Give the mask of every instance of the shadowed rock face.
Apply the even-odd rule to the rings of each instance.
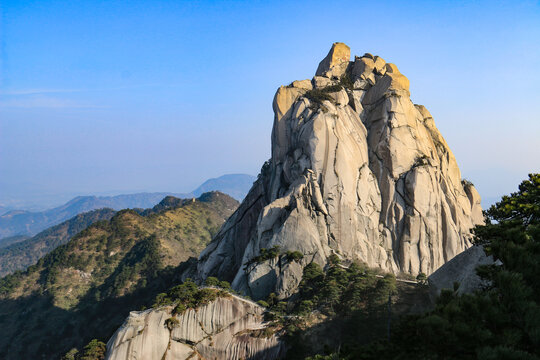
[[[171,316],[172,307],[167,307],[138,312],[132,312],[129,317],[108,342],[106,360],[133,360],[137,359],[154,360],[219,359],[266,359],[270,360],[282,358],[285,350],[284,343],[280,341],[276,335],[271,334],[264,336],[263,332],[267,325],[263,319],[264,308],[244,299],[234,296],[220,298],[196,310],[189,309],[181,315],[177,315],[178,324],[174,327],[167,327],[166,322]]]
[[[294,293],[301,279],[303,267],[313,261],[323,265],[334,252],[345,261],[360,260],[372,266],[396,273],[429,274],[470,246],[470,228],[482,221],[479,194],[471,184],[463,182],[454,156],[436,127],[431,115],[424,106],[413,104],[410,99],[408,80],[394,64],[386,63],[382,58],[368,54],[350,61],[349,47],[337,42],[318,67],[316,76],[311,80],[296,81],[278,89],[273,104],[275,115],[272,136],[272,157],[263,167],[257,180],[242,204],[200,256],[195,278],[203,279],[212,275],[231,282],[234,289],[256,298],[262,298],[273,292],[284,298]],[[272,246],[279,246],[281,255],[288,251],[300,251],[305,255],[301,261],[288,261],[284,255],[245,265],[250,260]]]
[[[456,256],[438,269],[428,278],[431,299],[434,302],[440,294],[441,290],[446,289],[454,290],[454,284],[458,284],[457,292],[461,294],[471,293],[484,287],[490,283],[481,278],[476,272],[476,267],[484,265],[503,265],[500,260],[495,261],[492,256],[487,256],[484,250],[483,246],[473,246]]]

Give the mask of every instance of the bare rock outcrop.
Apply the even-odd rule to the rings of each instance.
[[[273,292],[284,298],[294,293],[301,279],[303,267],[313,261],[325,266],[328,256],[335,254],[346,260],[360,260],[371,266],[395,273],[430,274],[455,256],[471,246],[470,228],[483,221],[478,193],[470,183],[463,181],[455,158],[448,145],[435,126],[432,116],[424,106],[413,104],[410,99],[409,81],[394,64],[387,63],[381,58],[368,53],[349,62],[350,50],[345,44],[336,43],[321,63],[313,80],[296,81],[278,89],[273,102],[274,116],[271,159],[264,165],[258,178],[242,204],[200,256],[197,270],[189,275],[202,280],[211,275],[232,282],[233,288],[254,298],[262,298]],[[300,261],[292,261],[285,255],[287,251],[299,251],[305,256]],[[262,249],[279,248],[279,254],[270,258],[261,257]]]
[[[458,285],[456,291],[461,294],[471,293],[480,289],[484,286],[488,285],[476,272],[477,267],[484,265],[503,265],[499,260],[495,261],[492,256],[486,255],[483,246],[472,246],[452,259],[441,267],[428,277],[428,281],[430,289],[430,296],[434,301],[440,294],[441,290],[446,289],[454,290],[454,284]]]
[[[320,76],[330,78],[334,76],[339,77],[345,73],[347,68],[349,64],[350,56],[350,48],[346,44],[337,42],[333,44],[328,54],[320,63],[316,72],[316,76]]]
[[[222,297],[198,309],[189,309],[176,317],[177,323],[172,326],[166,322],[171,318],[172,307],[167,307],[131,313],[129,317],[108,342],[106,360],[173,360],[196,359],[266,359],[271,360],[280,358],[284,355],[285,347],[282,341],[274,334],[265,335],[266,324],[263,318],[264,308],[250,301],[232,295],[228,297]]]

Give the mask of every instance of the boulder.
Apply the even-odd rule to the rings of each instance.
[[[386,64],[385,69],[385,75],[370,89],[366,95],[365,102],[368,104],[372,104],[385,96],[395,93],[408,97],[410,96],[409,91],[409,80],[403,75],[402,75],[394,64]]]
[[[486,256],[483,246],[473,246],[453,258],[428,277],[428,282],[430,289],[430,295],[434,300],[440,293],[444,289],[454,290],[454,284],[457,284],[457,292],[461,294],[471,293],[482,288],[488,284],[479,277],[476,272],[477,267],[483,265],[501,265],[500,261],[495,262],[492,256]]]
[[[315,76],[312,81],[313,87],[316,89],[322,89],[327,87],[333,85],[333,81],[330,79],[326,77],[322,76]]]
[[[367,80],[372,74],[375,69],[375,62],[372,58],[366,57],[356,57],[352,67],[351,73],[353,81],[360,80]]]
[[[330,78],[335,77],[340,78],[345,72],[349,64],[350,56],[350,49],[345,43],[336,42],[332,46],[327,56],[320,62],[315,75],[318,76],[322,76]]]
[[[375,56],[374,59],[374,70],[377,74],[382,75],[384,75],[386,72],[386,63],[383,59],[378,56]]]
[[[312,90],[313,88],[313,84],[312,86],[311,80],[307,79],[309,80],[301,80],[293,81],[291,84],[291,86],[295,88],[307,90]]]

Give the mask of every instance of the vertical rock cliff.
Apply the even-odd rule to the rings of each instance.
[[[226,298],[222,297],[198,309],[189,309],[181,315],[173,318],[171,306],[139,312],[132,312],[125,322],[110,339],[107,346],[106,360],[176,360],[199,359],[228,359],[232,360],[247,359],[263,359],[272,360],[282,358],[285,352],[285,344],[274,334],[264,332],[268,325],[263,318],[264,309],[256,304],[236,296],[232,295]],[[170,319],[175,319],[174,324]]]
[[[431,273],[471,245],[470,228],[482,221],[480,197],[473,185],[462,180],[456,159],[436,127],[432,116],[424,106],[413,104],[410,99],[408,79],[394,65],[368,53],[350,61],[350,49],[346,44],[334,43],[326,58],[322,60],[312,80],[295,81],[278,89],[273,102],[274,116],[271,159],[263,166],[260,175],[242,204],[200,256],[196,275],[200,280],[212,275],[231,282],[235,289],[256,298],[263,298],[272,291],[283,297],[293,294],[301,278],[303,267],[313,261],[324,265],[331,254],[336,254],[346,261],[360,260],[373,267],[396,273]],[[286,251],[300,251],[304,256],[299,261],[291,261]],[[271,255],[263,249],[275,249]]]

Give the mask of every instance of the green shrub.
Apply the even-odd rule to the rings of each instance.
[[[346,71],[345,75],[344,73],[340,79],[340,85],[347,89],[352,90],[354,89],[354,84],[348,73]]]
[[[188,307],[197,308],[203,306],[217,299],[217,293],[215,290],[211,289],[200,289],[193,294],[193,298],[190,303]]]
[[[427,275],[424,273],[422,272],[417,275],[416,280],[421,284],[426,284],[427,280]]]
[[[227,291],[208,288],[199,289],[197,285],[191,279],[187,279],[184,283],[171,288],[165,293],[158,294],[154,302],[154,307],[176,304],[173,310],[174,315],[183,313],[186,309],[191,308],[195,309],[201,306],[203,306],[215,300],[219,297],[227,296],[229,295]],[[219,285],[230,286],[227,282],[219,282]]]
[[[328,263],[331,265],[338,265],[342,262],[337,254],[333,254],[328,257]]]
[[[285,314],[287,309],[287,302],[283,301],[280,301],[274,306],[272,310],[276,312],[281,314]]]
[[[161,293],[157,295],[152,306],[153,307],[158,307],[167,305],[172,303],[171,299],[168,297],[166,293]]]
[[[231,286],[229,282],[225,281],[220,281],[218,285],[220,288],[225,289],[231,289]]]
[[[321,89],[314,89],[307,91],[304,95],[304,97],[311,101],[317,110],[321,104],[322,105],[323,101],[329,101],[335,103],[334,98],[329,94],[332,93],[338,92],[346,88],[352,89],[353,85],[351,80],[348,75],[344,75],[340,80],[339,84],[331,85]],[[322,111],[326,112],[324,107]]]
[[[308,91],[303,95],[305,96],[308,100],[315,104],[321,105],[323,101],[331,101],[333,100],[331,96],[326,92],[320,89],[313,89]]]
[[[259,336],[265,338],[269,338],[273,336],[275,332],[274,331],[271,327],[267,327],[265,328],[264,328]]]
[[[179,326],[179,321],[177,318],[173,317],[166,319],[164,325],[165,323],[165,327],[170,331]]]
[[[232,292],[233,293],[235,292],[232,290],[227,290],[221,289],[217,291],[217,297],[222,298],[230,297]]]
[[[176,305],[173,310],[173,314],[176,315],[178,314],[179,315],[183,314],[186,310],[187,309],[185,305],[181,303],[180,303]]]
[[[219,279],[216,277],[208,277],[205,282],[205,285],[208,286],[219,286]]]
[[[74,348],[73,348],[67,352],[67,353],[62,356],[61,360],[76,360],[77,358],[78,353],[79,353],[78,349]]]
[[[287,251],[286,253],[286,257],[289,262],[294,261],[300,261],[302,258],[303,260],[304,255],[302,252],[298,251]]]
[[[309,300],[302,300],[298,308],[298,312],[301,314],[306,314],[310,313],[313,309],[314,304],[313,301]]]
[[[264,314],[264,321],[269,322],[275,321],[279,319],[279,316],[276,314],[270,311],[266,311]]]
[[[85,346],[82,352],[82,355],[77,357],[78,360],[101,360],[105,359],[106,349],[106,344],[103,342],[96,339],[93,339]]]
[[[188,303],[193,297],[198,288],[196,284],[190,280],[186,280],[183,284],[173,287],[167,292],[168,298],[170,298],[172,303],[178,301],[184,303]]]
[[[250,265],[255,264],[259,264],[267,260],[273,259],[278,257],[280,254],[280,246],[276,245],[269,249],[263,248],[260,249],[260,255],[256,256],[251,259],[245,264],[245,268],[246,268]]]
[[[326,87],[320,90],[324,93],[329,93],[338,92],[342,90],[343,88],[343,86],[338,84],[336,85],[331,85]]]
[[[278,301],[277,296],[275,293],[271,293],[268,295],[267,302],[270,306],[271,306],[275,305]]]

